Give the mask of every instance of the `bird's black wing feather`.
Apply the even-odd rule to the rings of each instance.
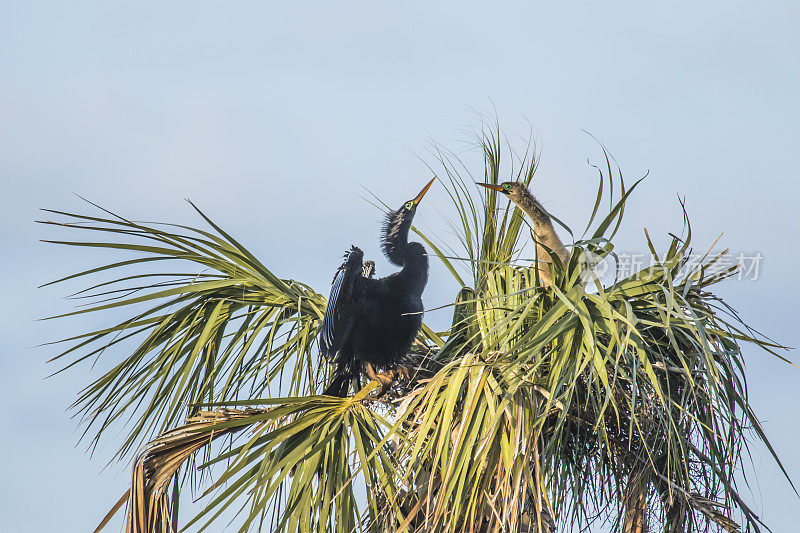
[[[353,302],[358,283],[363,275],[363,252],[354,245],[346,255],[345,261],[338,270],[333,282],[319,337],[320,353],[326,357],[334,357],[345,342],[352,328],[353,317]]]

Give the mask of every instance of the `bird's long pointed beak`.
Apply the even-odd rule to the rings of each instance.
[[[430,180],[417,196],[414,198],[413,203],[416,205],[420,202],[427,191],[431,186],[435,180],[435,176],[432,180]]]
[[[480,185],[487,188],[497,191],[504,192],[503,186],[487,183],[476,182],[476,184]]]

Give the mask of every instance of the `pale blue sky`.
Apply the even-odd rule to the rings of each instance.
[[[550,210],[578,229],[586,221],[595,179],[585,160],[599,156],[596,144],[581,129],[590,131],[607,145],[629,178],[651,173],[635,197],[618,243],[622,250],[642,250],[644,225],[654,237],[680,230],[681,216],[675,194],[685,195],[698,249],[709,245],[723,231],[722,247],[764,254],[760,280],[728,283],[718,291],[751,323],[787,345],[798,346],[797,234],[800,229],[797,147],[800,136],[800,5],[795,2],[585,2],[553,7],[553,2],[384,2],[370,1],[334,3],[174,2],[0,2],[0,177],[2,181],[3,294],[0,341],[6,369],[0,380],[5,395],[0,450],[6,459],[0,488],[0,513],[5,531],[90,531],[127,486],[128,469],[119,465],[100,472],[114,443],[91,458],[75,445],[80,432],[65,408],[91,376],[87,366],[44,382],[50,350],[32,346],[111,319],[36,323],[33,319],[70,308],[66,286],[36,290],[35,286],[98,260],[100,256],[39,244],[54,233],[32,223],[39,207],[85,210],[73,191],[130,217],[200,224],[182,198],[191,198],[281,275],[293,276],[324,292],[343,249],[354,242],[376,257],[379,214],[361,198],[361,184],[397,206],[418,190],[430,175],[414,154],[424,154],[424,140],[457,138],[473,107],[498,110],[509,131],[524,133],[519,116],[533,123],[544,151],[535,189]],[[797,412],[800,371],[747,348],[751,398],[790,473],[800,481]],[[745,495],[776,533],[796,531],[800,503],[763,449],[753,449],[757,482]],[[424,300],[429,308],[448,302],[455,289],[435,268]],[[438,229],[434,205],[445,196],[433,189],[418,215]],[[386,261],[378,261],[379,274],[389,271]]]

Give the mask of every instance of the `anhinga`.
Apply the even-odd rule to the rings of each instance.
[[[522,182],[504,182],[498,185],[487,183],[477,183],[492,190],[499,191],[507,196],[529,216],[533,223],[536,251],[537,264],[536,265],[542,285],[547,286],[552,284],[553,276],[549,266],[551,259],[551,251],[560,259],[562,265],[566,265],[569,255],[561,240],[556,233],[549,215],[539,202],[530,192]]]
[[[428,257],[425,247],[417,242],[408,242],[408,235],[418,204],[433,183],[434,177],[414,199],[407,201],[399,210],[388,213],[383,231],[382,246],[384,254],[392,264],[402,267],[400,271],[383,278],[375,279],[371,277],[375,268],[366,270],[362,251],[353,245],[345,257],[345,262],[338,270],[333,282],[319,337],[320,353],[336,362],[332,381],[322,394],[342,397],[347,396],[351,383],[357,387],[362,368],[370,378],[381,382],[380,396],[387,390],[394,378],[395,367],[407,353],[422,324],[423,307],[421,296],[428,280]],[[388,371],[379,374],[378,369]]]

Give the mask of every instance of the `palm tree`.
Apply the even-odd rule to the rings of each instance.
[[[127,503],[128,532],[177,530],[178,495],[188,486],[202,490],[207,505],[181,527],[208,527],[226,511],[238,513],[240,530],[313,531],[548,531],[584,527],[598,520],[636,532],[658,523],[663,531],[695,531],[708,526],[736,532],[742,526],[758,531],[762,522],[738,494],[736,481],[748,437],[764,445],[781,465],[748,401],[741,343],[752,343],[779,358],[782,347],[753,331],[710,288],[735,273],[735,267],[720,269],[721,255],[689,261],[691,229],[685,217],[684,233],[659,254],[647,235],[653,265],[604,285],[586,266],[615,257],[613,241],[636,183],[628,187],[607,156],[599,175],[597,198],[582,236],[575,238],[565,262],[552,262],[552,284],[541,284],[537,269],[521,257],[530,249],[530,227],[521,210],[491,189],[479,188],[454,153],[436,145],[438,180],[446,189],[457,216],[450,223],[457,240],[444,241],[414,229],[462,288],[453,303],[453,327],[439,333],[424,325],[405,362],[417,370],[416,380],[398,384],[377,400],[373,381],[352,397],[336,398],[318,395],[332,370],[318,358],[315,342],[325,310],[326,298],[306,284],[277,275],[198,209],[210,229],[137,222],[103,210],[93,216],[51,210],[53,224],[102,238],[51,242],[131,252],[131,257],[53,281],[116,273],[75,296],[92,302],[68,315],[128,310],[127,318],[108,327],[62,340],[68,346],[54,358],[67,368],[99,358],[113,360],[110,369],[80,392],[74,405],[93,444],[103,440],[111,428],[124,428],[124,438],[114,458],[133,461],[132,485],[99,526]],[[529,187],[538,163],[532,143],[519,153],[505,146],[497,125],[479,132],[485,168],[479,180],[492,184],[516,180]],[[215,482],[192,474],[210,471]]]

